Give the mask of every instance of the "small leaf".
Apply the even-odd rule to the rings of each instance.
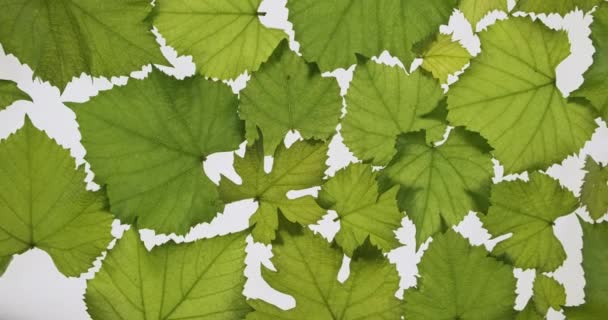
[[[543,320],[544,316],[540,315],[536,310],[532,304],[533,303],[528,303],[528,305],[520,312],[518,312],[516,318],[515,316],[515,320]]]
[[[553,271],[562,264],[567,256],[560,242],[553,233],[553,226],[557,218],[570,214],[577,208],[578,204],[577,200],[571,192],[561,186],[559,182],[546,175],[539,172],[532,172],[529,177],[529,182],[519,181],[508,181],[499,183],[493,187],[491,197],[491,206],[487,216],[480,217],[485,227],[491,234],[497,236],[512,233],[511,237],[498,243],[494,248],[493,253],[499,256],[505,254],[515,267],[526,269],[535,268],[543,272]]]
[[[89,313],[93,319],[105,320],[122,319],[214,319],[223,320],[242,319],[250,310],[242,293],[245,280],[244,272],[245,264],[245,233],[234,234],[182,244],[168,243],[147,251],[136,232],[132,229],[126,232],[104,259],[101,269],[92,280],[88,280],[85,300]]]
[[[554,279],[541,274],[537,274],[533,288],[533,297],[537,312],[542,315],[546,315],[550,307],[556,311],[559,311],[562,306],[566,304],[566,295],[565,288],[558,282]]]
[[[597,163],[589,156],[586,158],[585,171],[587,171],[585,176],[581,191],[580,199],[581,203],[585,205],[592,219],[596,220],[599,219],[608,212],[608,168]]]
[[[489,256],[483,248],[470,246],[468,242],[452,230],[448,230],[445,234],[441,234],[434,238],[428,249],[424,254],[418,267],[420,278],[417,287],[406,290],[404,295],[405,305],[405,318],[410,320],[431,319],[514,319],[514,310],[516,281],[511,267]]]
[[[7,107],[17,100],[32,100],[29,96],[18,88],[16,83],[12,81],[6,80],[0,80],[0,111]]]
[[[564,15],[576,9],[586,12],[591,10],[595,6],[599,4],[605,0],[553,0],[549,1],[543,0],[518,0],[513,11],[520,11],[538,13],[543,13],[547,14],[552,13],[557,13],[561,15]]]
[[[94,260],[105,250],[112,238],[110,231],[113,218],[110,212],[104,190],[95,192],[86,191],[85,174],[84,167],[77,167],[68,150],[63,149],[42,132],[36,129],[27,117],[24,127],[5,140],[0,142],[0,240],[0,259],[6,268],[12,255],[22,253],[35,247],[45,251],[50,255],[59,271],[65,275],[76,277],[91,267]]]
[[[490,13],[494,11],[501,11],[508,12],[508,5],[507,0],[461,0],[459,8],[466,18],[471,24],[474,30],[475,30],[477,23]]]
[[[86,157],[96,175],[96,181],[107,186],[109,198],[114,212],[124,223],[136,223],[137,228],[150,228],[163,233],[185,234],[194,224],[211,221],[223,208],[216,186],[203,172],[202,161],[211,153],[236,150],[243,139],[243,125],[236,113],[238,101],[228,86],[198,76],[180,81],[154,70],[145,80],[130,80],[127,85],[101,94],[83,105],[71,104],[77,116],[83,138],[82,142],[87,150]]]
[[[256,126],[260,129],[264,137],[264,155],[272,155],[279,144],[284,140],[285,134],[291,130],[298,130],[304,139],[312,139],[327,140],[335,131],[341,114],[342,104],[342,99],[339,94],[340,89],[335,79],[322,77],[317,67],[307,63],[293,52],[289,50],[288,42],[284,40],[275,51],[268,62],[264,63],[259,71],[253,73],[244,90],[240,92],[241,101],[239,109],[240,117],[249,123],[247,133],[250,144],[259,138]]]
[[[319,220],[326,211],[317,205],[313,197],[307,196],[294,199],[287,199],[287,192],[293,190],[301,190],[321,185],[324,174],[328,148],[326,144],[320,142],[304,141],[295,142],[288,150],[282,143],[275,152],[272,172],[268,174],[264,171],[264,158],[262,141],[258,140],[255,144],[247,149],[244,157],[235,157],[234,164],[235,169],[243,182],[239,185],[225,178],[220,181],[219,191],[224,202],[228,203],[248,199],[254,199],[259,205],[258,209],[250,219],[250,225],[253,225],[252,234],[254,240],[268,244],[275,238],[275,234],[279,224],[279,210],[289,221],[303,224],[312,224]]]
[[[280,232],[281,241],[273,246],[274,257],[272,261],[277,271],[275,272],[266,269],[262,271],[263,278],[275,289],[292,296],[296,301],[296,307],[285,311],[259,300],[249,301],[255,310],[247,316],[247,320],[284,319],[399,319],[402,312],[402,302],[395,297],[399,284],[399,277],[394,267],[385,259],[354,259],[350,265],[350,273],[348,279],[342,284],[337,281],[337,276],[341,266],[343,256],[340,250],[331,246],[321,238],[312,234],[309,230],[304,230],[302,234],[291,234],[285,230]]]
[[[340,224],[340,229],[336,236],[336,241],[344,250],[348,256],[352,256],[355,249],[363,244],[368,237],[371,242],[385,253],[400,245],[394,233],[400,226],[404,215],[398,208],[396,199],[398,187],[394,187],[381,195],[378,190],[377,173],[373,172],[371,165],[353,164],[344,169],[337,172],[335,176],[328,180],[323,186],[320,192],[318,201],[327,209],[336,210]]]
[[[423,61],[422,68],[432,73],[434,77],[442,83],[447,83],[448,76],[459,71],[470,61],[471,57],[470,53],[457,41],[452,41],[451,36],[448,35],[438,34],[436,40],[427,47],[422,54]]]

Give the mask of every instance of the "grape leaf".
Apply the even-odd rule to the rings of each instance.
[[[18,88],[16,83],[12,81],[6,80],[0,80],[0,111],[14,102],[18,100],[32,100],[29,96]]]
[[[593,132],[596,126],[591,109],[566,101],[555,85],[555,68],[570,52],[568,39],[566,33],[550,30],[539,21],[534,22],[525,17],[500,21],[480,34],[482,53],[472,60],[470,67],[450,89],[448,93],[448,120],[455,125],[463,125],[470,129],[481,133],[495,149],[494,156],[505,166],[505,173],[519,172],[524,170],[543,169],[578,151]]]
[[[342,263],[343,253],[308,230],[304,230],[302,234],[291,234],[284,230],[280,232],[281,242],[273,245],[274,257],[272,261],[278,272],[262,269],[263,278],[274,288],[295,298],[297,307],[286,311],[259,300],[249,301],[255,310],[247,316],[247,320],[279,319],[398,319],[402,312],[402,302],[394,296],[399,287],[399,277],[394,267],[385,259],[371,259],[359,258],[351,261],[349,278],[343,283],[339,283],[336,278]]]
[[[436,39],[423,51],[422,56],[423,59],[422,68],[432,73],[434,77],[442,83],[447,83],[448,76],[459,71],[470,61],[471,57],[470,53],[457,41],[452,41],[451,36],[442,34],[438,34]]]
[[[483,19],[485,16],[494,11],[501,11],[508,12],[507,0],[461,0],[459,8],[465,17],[471,24],[474,30],[479,21]]]
[[[418,267],[420,278],[417,287],[406,290],[404,295],[405,305],[405,318],[410,320],[429,319],[514,319],[514,310],[516,281],[511,267],[488,256],[487,252],[481,247],[471,247],[468,242],[452,230],[448,231],[434,238],[428,249],[424,254]]]
[[[517,313],[515,320],[543,320],[544,316],[540,315],[532,305],[533,304],[529,303],[528,304],[522,311]]]
[[[295,143],[288,149],[282,144],[276,149],[272,171],[268,175],[264,170],[263,142],[259,139],[255,144],[247,149],[244,157],[235,157],[234,168],[241,178],[242,184],[237,184],[225,178],[221,179],[219,188],[220,194],[225,203],[233,202],[246,199],[254,199],[259,205],[258,209],[250,219],[250,224],[254,226],[251,233],[255,240],[267,244],[274,240],[279,221],[279,210],[289,221],[304,224],[311,224],[319,220],[326,211],[317,205],[313,197],[307,196],[294,199],[287,199],[287,192],[293,190],[299,190],[321,185],[326,167],[325,162],[328,149],[326,144],[318,142],[304,141],[299,141]]]
[[[566,257],[565,252],[560,242],[553,233],[553,226],[557,218],[570,214],[578,207],[578,201],[570,191],[562,187],[559,182],[539,172],[532,172],[529,177],[529,182],[519,181],[506,181],[493,186],[490,199],[491,205],[487,215],[480,218],[488,231],[495,236],[512,233],[511,237],[498,243],[493,249],[493,253],[497,255],[505,255],[516,266],[524,269],[535,268],[543,272],[553,271],[562,264]]]
[[[590,101],[593,106],[598,110],[600,116],[606,121],[608,121],[608,28],[608,4],[604,3],[593,13],[594,20],[591,26],[592,31],[591,36],[595,49],[594,58],[594,62],[584,75],[585,80],[582,86],[576,91],[572,93],[572,96],[585,98]]]
[[[566,293],[564,287],[554,279],[542,274],[537,274],[533,288],[533,298],[537,312],[545,316],[550,308],[554,309],[555,311],[559,311],[562,306],[566,304]]]
[[[430,129],[429,140],[439,140],[445,132],[445,122],[425,116],[431,113],[437,106],[443,97],[442,89],[437,82],[418,71],[408,76],[400,67],[391,67],[360,59],[346,96],[347,112],[342,122],[341,133],[347,146],[358,158],[365,161],[369,160],[376,165],[386,165],[395,153],[395,139],[399,134],[426,129]]]
[[[400,137],[397,143],[398,153],[384,171],[385,178],[401,185],[399,200],[401,206],[412,220],[416,228],[416,239],[417,245],[422,244],[427,238],[440,230],[443,224],[450,226],[458,223],[467,215],[470,210],[477,211],[486,210],[482,204],[487,201],[489,195],[493,168],[489,153],[489,148],[478,135],[456,127],[451,133],[446,142],[440,146],[432,147],[425,143],[423,133],[415,133]]]
[[[227,85],[204,79],[200,76],[180,81],[155,70],[145,80],[130,80],[127,85],[101,94],[83,105],[73,104],[83,137],[82,142],[87,150],[86,158],[90,163],[99,183],[106,184],[113,211],[124,223],[136,223],[138,228],[150,228],[163,233],[185,234],[196,223],[211,221],[223,208],[216,186],[204,173],[201,162],[205,157],[215,152],[236,150],[243,139],[243,125],[236,113],[238,100]]]
[[[104,190],[95,192],[86,191],[85,174],[84,167],[77,167],[68,150],[64,150],[45,134],[34,127],[30,120],[26,117],[24,127],[0,143],[0,258],[7,266],[12,255],[22,253],[35,247],[45,251],[50,255],[58,270],[66,276],[78,276],[92,266],[93,261],[104,251],[113,237],[110,232],[113,218],[110,212]]]
[[[0,22],[0,42],[6,52],[16,55],[22,63],[28,64],[34,70],[34,75],[48,81],[62,90],[73,78],[85,73],[90,75],[107,77],[125,75],[140,69],[143,65],[166,62],[151,31],[152,26],[148,18],[152,8],[149,1],[135,0],[76,0],[54,1],[39,0],[25,1],[0,0]]]
[[[242,294],[245,278],[244,274],[245,262],[245,233],[234,234],[182,244],[168,243],[148,251],[140,240],[138,234],[133,229],[126,232],[104,259],[101,269],[92,280],[88,280],[85,300],[90,316],[95,319],[134,319],[241,319],[251,310]]]
[[[9,265],[12,260],[12,256],[6,256],[4,257],[0,257],[0,277],[4,274]]]
[[[576,9],[586,12],[591,10],[595,6],[596,6],[605,0],[554,0],[550,1],[542,0],[518,0],[513,11],[519,11],[539,13],[557,13],[561,15],[564,15]]]
[[[564,312],[567,318],[573,320],[600,320],[605,319],[608,309],[608,278],[605,271],[608,270],[608,250],[605,249],[608,242],[608,223],[590,225],[592,224],[581,222],[583,233],[583,247],[582,251],[583,259],[582,263],[583,267],[586,284],[584,289],[585,295],[585,302],[582,306],[570,307],[564,307]]]
[[[385,49],[408,65],[414,58],[411,48],[415,44],[437,31],[440,25],[447,22],[454,8],[457,4],[457,0],[389,0],[385,1],[367,0],[329,0],[325,1],[309,0],[288,1],[289,19],[293,24],[296,39],[301,45],[301,52],[307,61],[317,62],[321,70],[328,71],[338,68],[347,68],[356,62],[356,53],[369,57],[380,55]]]
[[[266,60],[285,35],[282,30],[266,28],[261,22],[259,18],[267,13],[257,11],[262,0],[201,0],[197,1],[187,0],[156,0],[157,9],[154,18],[154,24],[170,46],[174,47],[179,53],[192,56],[199,72],[205,76],[223,79],[233,79],[246,70],[250,72],[257,70],[262,62]]]
[[[608,212],[608,168],[596,163],[589,155],[586,160],[585,169],[587,172],[585,176],[581,191],[580,199],[581,203],[585,205],[592,219],[596,220],[599,219]]]
[[[364,244],[368,236],[371,243],[386,253],[400,245],[396,237],[394,231],[400,227],[404,214],[398,209],[396,199],[398,186],[382,194],[378,191],[377,173],[372,171],[372,166],[364,164],[353,164],[337,172],[335,176],[325,182],[319,194],[318,201],[324,208],[336,211],[340,222],[340,229],[336,236],[336,241],[343,249],[348,256],[352,256],[356,248]]]
[[[258,139],[257,125],[264,137],[264,155],[272,155],[284,138],[286,133],[291,130],[297,130],[306,139],[326,139],[333,135],[341,115],[342,99],[339,94],[340,89],[334,78],[322,78],[316,65],[307,63],[293,52],[289,50],[288,42],[284,40],[277,48],[269,60],[261,66],[260,70],[253,73],[245,88],[240,94],[241,100],[239,110],[241,118],[249,123],[247,134],[248,139],[251,143]]]

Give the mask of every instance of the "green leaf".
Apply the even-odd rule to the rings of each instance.
[[[562,306],[566,304],[566,295],[565,288],[558,282],[554,279],[542,274],[537,274],[533,288],[533,297],[537,312],[545,316],[550,308],[554,309],[555,311],[559,311]]]
[[[266,28],[261,22],[259,18],[267,13],[257,11],[262,0],[228,0],[224,1],[210,0],[191,1],[187,0],[158,0],[154,23],[169,45],[175,48],[179,53],[192,56],[199,72],[205,76],[223,79],[233,79],[245,71],[253,72],[267,59],[278,44],[286,35],[282,30]]]
[[[519,181],[508,181],[499,183],[493,187],[491,197],[491,205],[487,216],[481,217],[484,227],[493,235],[497,236],[512,233],[511,237],[498,243],[493,249],[493,253],[499,256],[505,254],[510,262],[515,266],[524,269],[535,268],[543,272],[553,271],[561,265],[566,258],[566,254],[560,242],[553,232],[553,226],[557,218],[570,214],[578,207],[578,201],[570,191],[562,187],[559,182],[539,172],[534,172],[530,174],[529,182]]]
[[[423,129],[430,129],[429,140],[440,140],[445,131],[445,121],[427,117],[437,106],[443,97],[443,91],[437,82],[418,71],[409,76],[400,67],[391,67],[366,60],[360,59],[346,96],[347,112],[342,122],[341,132],[345,143],[357,158],[365,161],[370,160],[375,165],[386,165],[396,152],[395,147],[395,140],[399,134],[416,131]]]
[[[593,65],[588,69],[584,75],[585,80],[582,86],[576,91],[572,93],[572,96],[585,98],[590,101],[593,106],[598,110],[600,116],[606,121],[608,121],[608,28],[608,4],[604,3],[593,14],[594,20],[591,26],[591,36],[595,49]]]
[[[483,19],[485,16],[494,11],[501,11],[508,12],[508,6],[507,0],[461,0],[459,8],[464,15],[466,19],[470,22],[474,31],[479,21]]]
[[[0,111],[14,102],[18,100],[32,100],[29,96],[18,88],[16,83],[12,81],[6,80],[0,80]]]
[[[608,168],[597,163],[589,156],[586,159],[585,171],[587,171],[584,180],[581,191],[580,199],[581,203],[585,205],[592,219],[597,220],[604,216],[608,211]]]
[[[12,255],[22,253],[35,247],[45,251],[50,255],[59,271],[67,276],[77,276],[91,268],[92,263],[106,248],[113,237],[110,232],[113,218],[109,211],[107,199],[103,191],[94,192],[86,191],[85,174],[84,167],[77,167],[68,150],[64,150],[45,134],[34,127],[30,120],[26,117],[24,127],[8,138],[0,143],[0,258],[7,266]]]
[[[242,184],[237,184],[225,178],[220,181],[219,191],[224,202],[228,203],[246,199],[254,199],[259,205],[258,209],[250,219],[250,225],[254,225],[251,233],[254,240],[268,244],[275,238],[275,234],[279,224],[279,210],[289,221],[303,224],[311,224],[317,222],[326,211],[317,205],[314,198],[310,196],[306,196],[294,199],[288,199],[287,192],[293,190],[301,190],[321,185],[324,174],[328,148],[326,144],[320,142],[300,141],[295,143],[288,149],[282,144],[276,149],[272,171],[268,175],[264,170],[264,158],[262,141],[260,140],[247,149],[244,157],[235,157],[234,168],[241,178]]]
[[[140,240],[138,234],[133,229],[126,232],[104,259],[101,269],[92,280],[88,280],[85,300],[89,313],[93,319],[126,319],[133,320],[156,319],[242,319],[250,310],[242,293],[245,280],[244,272],[245,264],[245,233],[234,234],[183,244],[168,243],[148,251]]]
[[[289,50],[288,43],[285,39],[277,48],[269,60],[261,66],[260,70],[253,73],[244,90],[240,92],[241,101],[239,109],[241,119],[249,122],[247,134],[248,140],[252,143],[259,138],[256,126],[260,129],[264,137],[265,155],[272,155],[280,143],[284,140],[285,134],[291,130],[298,130],[303,138],[324,140],[333,135],[341,115],[342,101],[340,94],[340,89],[335,79],[322,77],[316,65],[307,63],[293,52]]]
[[[543,320],[544,316],[540,315],[532,305],[531,303],[527,303],[529,304],[520,312],[518,312],[516,318],[515,316],[515,320]]]
[[[397,208],[397,198],[398,186],[380,195],[377,180],[378,173],[372,171],[372,166],[364,164],[353,164],[337,172],[335,176],[328,180],[323,186],[319,194],[318,201],[324,208],[336,211],[340,222],[340,229],[336,236],[336,241],[343,249],[348,256],[352,256],[356,248],[364,244],[368,236],[371,243],[386,253],[400,245],[394,233],[401,225],[404,214]]]
[[[397,143],[398,153],[384,171],[385,175],[391,182],[401,184],[401,190],[399,200],[401,206],[412,220],[416,228],[416,245],[422,244],[428,237],[441,230],[443,224],[450,226],[458,224],[470,211],[485,211],[482,203],[487,201],[489,195],[493,168],[487,145],[478,135],[456,127],[451,133],[446,142],[440,146],[432,147],[425,144],[423,132],[402,136]]]
[[[139,70],[143,65],[166,62],[151,31],[152,26],[148,18],[152,8],[149,1],[139,0],[74,0],[54,1],[40,0],[24,1],[0,0],[0,22],[0,42],[6,52],[16,55],[22,63],[28,64],[34,70],[34,75],[48,81],[62,90],[73,78],[85,73],[96,77],[101,76],[107,77],[127,75],[133,71]]]
[[[605,0],[554,0],[550,1],[542,0],[518,0],[513,11],[519,11],[539,13],[557,13],[561,15],[564,15],[576,9],[586,12],[591,10],[595,6],[599,4]]]
[[[454,8],[457,4],[457,0],[389,0],[385,1],[367,0],[329,0],[325,1],[311,0],[301,0],[297,1],[288,1],[289,19],[293,24],[296,39],[301,45],[301,52],[306,60],[317,62],[322,71],[329,71],[338,68],[347,68],[356,62],[356,53],[369,57],[380,55],[385,49],[408,65],[415,59],[411,49],[413,45],[438,31],[439,26],[447,22]]]
[[[83,137],[82,142],[87,150],[86,157],[96,175],[96,181],[107,186],[109,198],[114,212],[124,223],[136,223],[138,228],[150,228],[163,233],[185,234],[194,224],[210,221],[223,209],[216,186],[204,173],[202,163],[206,156],[216,152],[236,150],[243,139],[243,126],[236,113],[238,100],[227,85],[204,79],[200,76],[180,81],[155,70],[145,80],[130,80],[127,85],[101,94],[83,105],[73,104]]]
[[[450,35],[438,34],[436,39],[424,50],[422,54],[423,62],[421,66],[424,69],[432,73],[434,77],[442,83],[447,83],[448,76],[459,71],[470,61],[471,57],[470,53],[457,41],[452,41],[451,36]]]
[[[404,295],[405,305],[405,318],[410,320],[431,319],[514,319],[514,310],[516,281],[511,267],[488,256],[487,252],[481,247],[471,247],[467,241],[450,229],[445,234],[441,234],[434,238],[428,249],[424,254],[418,267],[420,276],[417,287],[406,290]]]
[[[608,250],[605,249],[608,242],[608,223],[590,225],[581,221],[583,232],[583,247],[582,251],[583,259],[583,267],[586,285],[584,289],[585,295],[585,304],[581,306],[571,307],[565,307],[564,309],[567,319],[572,320],[598,320],[605,319],[608,309],[608,278],[605,271],[608,270]]]
[[[534,22],[525,17],[499,21],[487,31],[480,33],[482,53],[472,60],[470,67],[450,89],[448,93],[448,120],[455,125],[463,125],[470,129],[481,133],[495,149],[494,155],[505,167],[505,173],[519,172],[525,170],[544,169],[573,153],[577,152],[590,137],[596,126],[591,110],[564,99],[555,85],[555,67],[571,53],[566,32],[550,30],[539,21]]]
[[[296,308],[285,311],[259,300],[249,301],[255,310],[247,316],[247,320],[282,319],[399,319],[402,312],[402,302],[395,297],[399,284],[399,278],[395,268],[385,259],[356,259],[351,261],[349,278],[342,284],[336,280],[342,263],[342,252],[308,230],[304,230],[302,234],[293,235],[286,231],[280,231],[281,242],[273,245],[274,257],[272,261],[277,271],[262,270],[263,278],[274,288],[293,297],[296,301]]]

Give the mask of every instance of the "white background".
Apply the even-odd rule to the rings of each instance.
[[[0,50],[0,79],[9,79],[17,82],[20,88],[32,97],[33,102],[19,101],[0,113],[0,139],[5,138],[22,126],[25,113],[29,116],[35,125],[70,151],[78,163],[88,166],[83,159],[85,150],[80,143],[80,136],[73,112],[62,103],[67,101],[82,102],[115,85],[123,85],[128,81],[139,81],[125,77],[106,79],[83,75],[71,82],[63,93],[46,83],[32,79],[32,71],[28,66],[20,64],[16,58]],[[0,319],[47,319],[52,320],[89,319],[83,299],[86,283],[100,266],[100,258],[95,263],[95,267],[79,278],[66,278],[58,272],[49,256],[41,250],[34,249],[15,257],[0,281]],[[554,15],[540,18],[550,27],[567,30],[572,46],[572,54],[557,69],[557,84],[565,97],[583,82],[582,74],[591,63],[594,50],[589,39],[589,25],[593,18],[578,11],[563,17]],[[567,304],[574,305],[584,302],[584,279],[580,263],[582,259],[580,250],[582,246],[581,231],[575,213],[557,220],[554,231],[565,247],[568,257],[564,265],[553,274],[567,288]],[[596,161],[608,163],[608,130],[605,123],[597,119],[598,129],[578,155],[569,157],[561,164],[552,166],[547,172],[578,196],[584,173],[582,169],[585,157],[590,154]],[[246,274],[248,278],[244,292],[247,297],[263,298],[286,309],[295,306],[295,300],[270,288],[260,277],[260,263],[270,267],[270,247],[251,243],[249,238]],[[247,200],[225,206],[226,210],[211,223],[198,225],[185,238],[186,242],[245,229],[248,225],[248,219],[258,206],[253,201]],[[401,298],[404,289],[416,284],[416,266],[426,246],[415,252],[413,225],[406,218],[396,235],[404,245],[388,254],[390,261],[395,264],[402,278],[400,291],[395,294]],[[458,40],[474,55],[480,52],[479,39],[474,35],[475,31],[460,13],[456,12],[451,18],[449,24],[441,27],[441,32],[453,35],[453,39]],[[269,12],[262,20],[268,26],[284,29],[290,36],[292,49],[297,51],[299,46],[293,39],[293,30],[287,19],[285,0],[264,0],[261,10]],[[496,243],[482,227],[474,212],[455,228],[475,245],[484,245],[489,249]],[[231,165],[233,156],[229,153],[214,154],[205,162],[204,169],[211,179],[217,182],[221,173],[235,180],[239,180]],[[342,143],[338,134],[330,143],[328,175],[356,160]],[[168,73],[181,77],[194,74],[194,66],[191,57],[178,56],[171,48],[163,46],[163,52],[176,68],[162,67]],[[533,270],[524,271],[516,269],[515,274],[518,278],[516,309],[523,309],[532,292]],[[330,239],[339,228],[335,213],[329,213],[319,225],[311,227]],[[354,67],[338,70],[324,76],[335,76],[345,95]],[[151,230],[142,231],[142,238],[149,248],[169,240],[168,236],[156,236]],[[506,18],[505,13],[495,13],[480,22],[476,29],[479,31],[499,18]],[[245,86],[249,76],[245,74],[229,83],[236,93]],[[400,63],[385,52],[376,61],[393,65]],[[112,233],[118,238],[126,227],[115,221]],[[496,161],[494,182],[503,180],[502,169]],[[348,277],[348,258],[338,278],[343,281]],[[150,66],[131,75],[140,79],[150,70]],[[564,318],[559,312],[550,311],[549,319]],[[90,171],[87,180],[91,189],[99,187],[91,182],[94,176]],[[298,134],[290,134],[286,140],[288,144],[298,138]],[[580,208],[577,213],[588,219],[586,212]],[[527,178],[525,174],[506,178]],[[271,159],[267,159],[267,168],[271,168]],[[158,36],[159,43],[164,46],[164,40]],[[185,239],[171,236],[179,242]],[[458,78],[450,77],[451,83]]]

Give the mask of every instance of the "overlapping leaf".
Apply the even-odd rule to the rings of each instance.
[[[586,173],[582,187],[580,197],[581,203],[585,205],[592,219],[596,220],[599,219],[608,212],[608,168],[597,163],[590,157],[587,157],[585,167]]]
[[[561,306],[565,305],[566,301],[566,293],[564,287],[554,279],[539,273],[534,281],[533,292],[533,299],[537,312],[542,315],[546,315],[550,307],[551,308],[557,311],[561,309]]]
[[[138,228],[150,228],[165,233],[186,233],[192,225],[212,220],[223,208],[216,186],[206,176],[202,167],[202,160],[211,153],[236,149],[243,140],[243,125],[236,112],[238,100],[229,88],[221,83],[206,80],[199,76],[181,81],[174,79],[155,70],[145,80],[130,80],[127,85],[101,94],[83,105],[73,104],[83,137],[82,142],[87,150],[86,157],[96,175],[96,181],[107,186],[110,202],[114,212],[123,222],[136,223]]]
[[[150,63],[164,63],[165,61],[151,31],[152,25],[147,18],[152,8],[149,1],[133,0],[75,0],[53,1],[40,0],[24,1],[0,0],[0,42],[6,52],[16,55],[22,63],[28,64],[36,75],[62,89],[74,78],[84,73],[92,75],[109,77],[129,74]]]
[[[596,127],[592,110],[564,99],[556,86],[555,69],[560,62],[569,55],[570,49],[566,33],[550,30],[539,21],[534,21],[521,17],[498,22],[480,35],[482,48],[482,53],[472,60],[471,65],[448,92],[448,118],[454,125],[463,125],[472,130],[480,132],[495,149],[494,155],[505,167],[507,173],[546,168],[580,149]]]
[[[507,0],[461,0],[459,8],[460,10],[471,24],[474,30],[479,21],[491,12],[496,11],[508,11]]]
[[[591,10],[595,6],[604,1],[605,0],[554,0],[550,1],[538,0],[518,0],[514,9],[514,11],[519,11],[539,13],[557,13],[561,15],[564,15],[576,9],[586,12]]]
[[[444,234],[438,235],[429,246],[418,267],[420,276],[417,288],[407,289],[404,295],[405,305],[405,318],[413,320],[425,319],[514,319],[515,288],[516,284],[511,267],[488,256],[487,252],[482,247],[471,247],[467,241],[450,229]]]
[[[113,218],[109,212],[107,199],[103,190],[95,192],[86,191],[84,167],[75,168],[75,163],[68,150],[64,150],[42,132],[35,129],[27,117],[24,126],[16,133],[0,143],[0,258],[2,269],[6,268],[12,255],[22,253],[34,247],[44,250],[50,255],[59,271],[68,276],[77,276],[92,267],[92,263],[105,249],[112,238],[110,231]]]
[[[258,204],[258,209],[250,219],[250,224],[254,226],[252,230],[253,237],[257,242],[270,243],[275,237],[275,233],[279,224],[279,212],[290,221],[305,224],[311,224],[319,220],[326,211],[318,206],[313,197],[309,196],[300,197],[295,199],[288,199],[287,192],[294,190],[300,190],[321,185],[324,174],[327,149],[327,145],[321,142],[303,141],[295,142],[288,150],[282,143],[277,149],[274,155],[274,161],[272,170],[268,175],[264,170],[264,158],[262,141],[260,140],[247,149],[244,157],[235,157],[234,166],[242,181],[240,185],[222,177],[219,188],[222,199],[227,203],[248,199],[254,199]]]
[[[85,300],[89,313],[95,319],[103,320],[124,319],[134,320],[157,319],[242,319],[250,310],[242,293],[244,284],[245,233],[234,234],[183,244],[168,243],[148,251],[140,240],[136,231],[129,230],[104,259],[101,269],[92,280],[88,280]]]
[[[30,97],[26,93],[22,91],[18,88],[16,83],[8,80],[0,80],[0,111],[10,105],[14,102],[18,100],[30,100]]]
[[[471,57],[470,53],[458,42],[451,39],[451,36],[442,34],[438,34],[437,38],[423,51],[422,56],[423,59],[422,68],[432,73],[434,77],[442,83],[447,83],[448,76],[459,71],[470,61]]]
[[[334,78],[322,78],[316,65],[308,64],[289,49],[287,41],[283,41],[268,61],[262,65],[261,69],[253,74],[246,87],[240,94],[241,100],[239,109],[240,117],[248,123],[247,137],[251,143],[259,138],[257,128],[261,130],[264,140],[264,153],[271,156],[277,147],[283,140],[287,132],[291,130],[297,130],[306,140],[311,138],[324,140],[333,135],[341,115],[342,99],[339,94],[340,89]]]
[[[262,62],[266,60],[285,35],[282,30],[266,28],[261,22],[259,17],[267,13],[258,11],[261,0],[202,0],[198,1],[184,0],[158,0],[154,23],[169,45],[175,48],[179,53],[192,56],[199,72],[205,76],[223,79],[233,79],[245,71],[251,72],[257,70]]]

